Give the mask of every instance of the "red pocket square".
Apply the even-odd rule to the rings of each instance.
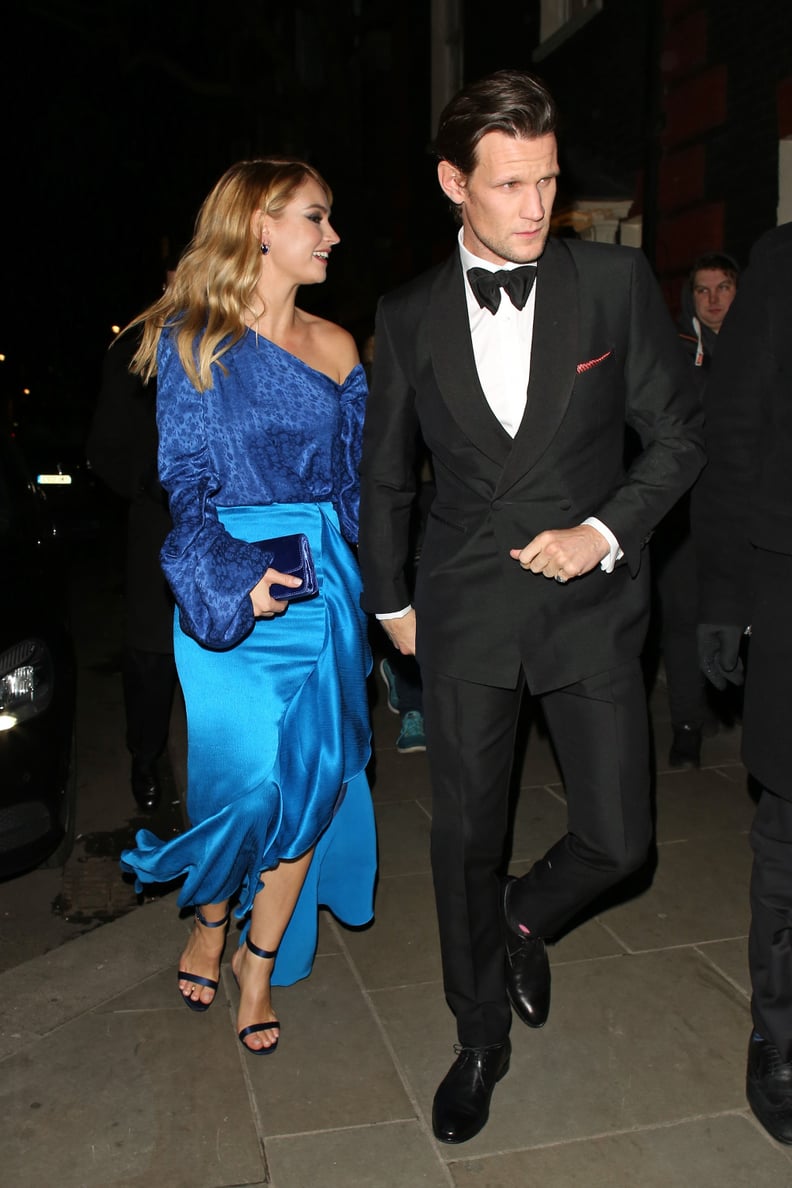
[[[590,370],[601,363],[613,354],[613,350],[611,349],[599,357],[577,364],[576,369],[577,374],[582,374]]]

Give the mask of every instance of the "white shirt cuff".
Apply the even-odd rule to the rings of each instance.
[[[600,561],[600,567],[604,572],[609,573],[613,571],[616,561],[620,560],[624,555],[617,539],[607,526],[601,521],[595,517],[588,517],[582,522],[593,527],[603,535],[609,545],[609,553]]]
[[[402,610],[395,612],[375,614],[375,618],[380,621],[396,619],[402,618],[407,616],[413,608],[410,604]]]

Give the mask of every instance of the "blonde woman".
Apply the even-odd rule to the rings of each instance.
[[[121,861],[142,882],[168,882],[186,874],[179,905],[195,905],[195,924],[179,962],[179,989],[188,1008],[204,1012],[215,999],[231,903],[246,924],[231,966],[240,989],[239,1040],[250,1054],[272,1054],[281,1030],[271,999],[271,984],[289,984],[310,973],[316,944],[317,906],[325,903],[346,923],[359,925],[371,919],[376,850],[371,800],[365,774],[370,741],[365,682],[370,663],[357,567],[348,543],[357,540],[358,466],[366,385],[353,340],[343,329],[296,306],[299,285],[323,283],[338,237],[330,222],[331,191],[313,167],[299,161],[271,158],[238,163],[225,173],[203,204],[193,238],[164,296],[141,316],[143,339],[132,366],[145,380],[157,374],[160,478],[169,496],[173,527],[160,557],[176,599],[175,653],[188,716],[188,811],[192,828],[166,843],[144,830]],[[296,533],[307,535],[320,588],[314,596],[287,602],[273,596],[273,583],[299,591],[300,581],[273,567],[275,551],[265,543]]]

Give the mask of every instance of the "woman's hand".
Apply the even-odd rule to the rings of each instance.
[[[255,618],[271,618],[284,612],[288,606],[288,601],[279,601],[271,597],[270,588],[272,584],[277,584],[295,589],[302,585],[302,581],[292,575],[288,575],[268,567],[263,576],[250,593]]]

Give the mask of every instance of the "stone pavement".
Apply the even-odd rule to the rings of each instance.
[[[744,1100],[744,1066],[749,1024],[746,946],[751,803],[738,757],[739,731],[733,728],[705,741],[703,769],[693,772],[667,771],[668,723],[661,688],[653,708],[657,753],[657,864],[650,883],[581,925],[552,948],[553,1004],[549,1024],[537,1033],[514,1021],[512,1070],[495,1091],[490,1123],[479,1137],[459,1148],[435,1144],[430,1127],[431,1096],[453,1058],[454,1027],[443,1000],[428,860],[429,798],[425,756],[396,754],[397,719],[387,714],[380,694],[374,713],[376,760],[374,783],[381,861],[374,927],[350,933],[325,915],[313,976],[276,994],[282,1034],[278,1052],[268,1059],[247,1058],[234,1035],[236,991],[226,963],[217,1003],[203,1016],[183,1009],[176,990],[176,960],[190,921],[179,917],[173,896],[154,901],[0,975],[0,1183],[13,1188],[221,1188],[267,1184],[280,1188],[699,1188],[784,1188],[792,1184],[792,1152],[775,1144],[753,1120]],[[510,869],[521,873],[562,831],[565,809],[557,770],[545,737],[532,725],[523,766]]]

